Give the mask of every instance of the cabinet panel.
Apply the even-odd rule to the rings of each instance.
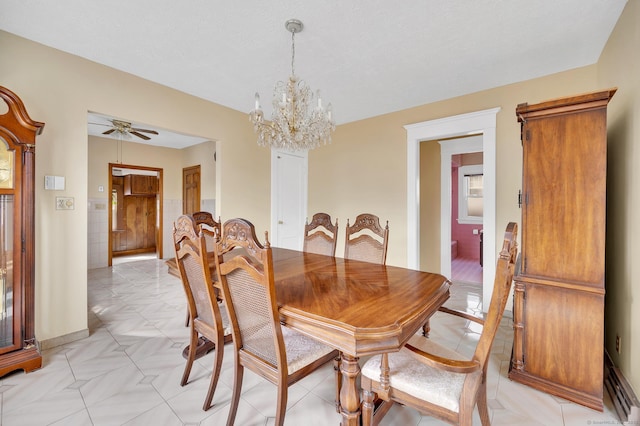
[[[604,279],[606,184],[606,135],[605,120],[606,110],[598,109],[569,115],[564,114],[529,120],[523,126],[524,139],[523,190],[525,201],[522,212],[524,221],[527,225],[522,232],[523,246],[522,251],[524,272],[529,275],[542,276],[552,276],[558,279],[601,285]]]
[[[150,196],[154,196],[157,194],[159,185],[157,176],[139,175],[129,174],[124,177],[124,194],[127,195]]]
[[[524,369],[531,374],[558,385],[580,390],[598,399],[602,399],[603,383],[601,374],[593,374],[603,370],[603,351],[604,334],[602,325],[604,320],[604,295],[546,285],[526,284],[525,291],[524,327],[526,331],[524,341]]]

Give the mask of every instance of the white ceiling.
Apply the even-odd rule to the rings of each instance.
[[[229,107],[246,113],[253,108],[255,91],[261,92],[265,115],[270,116],[270,99],[275,82],[289,77],[291,61],[291,34],[283,27],[286,20],[296,18],[303,22],[304,30],[296,36],[296,73],[314,89],[322,89],[323,100],[332,102],[337,123],[341,124],[465,94],[592,64],[596,62],[627,0],[405,0],[397,2],[387,0],[319,1],[280,0],[267,2],[256,0],[232,1],[119,0],[101,1],[71,0],[1,0],[0,29]]]
[[[122,138],[128,142],[138,143],[156,146],[180,149],[201,143],[210,140],[206,138],[178,133],[155,126],[135,122],[131,122],[131,127],[148,130],[154,130],[159,133],[157,135],[141,132],[145,136],[150,137],[150,140],[145,140],[134,135],[129,135]],[[118,140],[120,137],[116,131],[108,135],[102,134],[113,127],[110,120],[114,119],[130,122],[130,120],[91,112],[89,112],[87,118],[87,127],[89,135]]]

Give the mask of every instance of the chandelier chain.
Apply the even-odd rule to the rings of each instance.
[[[295,75],[294,61],[295,59],[295,35],[296,31],[292,31],[292,49],[291,68],[291,75]]]

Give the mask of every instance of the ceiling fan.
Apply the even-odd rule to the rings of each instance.
[[[112,128],[102,133],[104,135],[108,135],[115,132],[124,136],[129,134],[134,135],[144,140],[148,140],[151,138],[141,133],[146,133],[155,135],[159,135],[157,131],[148,129],[134,128],[130,122],[121,121],[121,120],[112,119],[108,121],[112,122]]]

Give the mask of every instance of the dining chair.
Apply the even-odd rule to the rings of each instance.
[[[215,243],[216,233],[220,234],[220,217],[217,222],[213,217],[212,213],[205,211],[191,213],[196,225],[197,232],[202,231],[204,235],[207,249],[206,251],[210,262],[213,262],[213,252]],[[185,322],[185,327],[188,327],[190,319],[189,312],[187,312]],[[220,296],[216,290],[217,299],[221,301]]]
[[[191,369],[198,353],[214,351],[213,369],[208,390],[203,407],[205,411],[210,408],[219,376],[224,352],[224,343],[231,340],[231,329],[225,304],[217,300],[212,281],[207,253],[204,231],[197,232],[198,228],[193,218],[187,215],[182,215],[174,222],[173,233],[174,244],[177,266],[179,270],[187,300],[190,328],[190,340],[186,357],[186,364],[180,384],[183,386],[187,384]]]
[[[305,223],[303,245],[303,251],[330,256],[335,256],[338,228],[338,220],[336,219],[335,225],[332,224],[330,215],[326,213],[317,213],[312,216],[312,221]]]
[[[278,389],[278,394],[275,424],[282,425],[284,421],[288,392],[288,387],[336,357],[338,353],[334,349],[295,331],[281,325],[275,290],[272,251],[266,232],[264,246],[259,242],[255,234],[254,226],[242,218],[227,220],[222,227],[222,238],[217,242],[215,252],[216,268],[223,291],[224,299],[227,303],[232,329],[235,360],[233,394],[227,425],[233,425],[238,407],[245,367],[276,385]]]
[[[358,260],[374,263],[385,264],[387,251],[389,230],[388,220],[384,229],[381,227],[379,219],[376,215],[365,213],[357,216],[352,226],[349,225],[349,219],[347,221],[344,258]]]
[[[384,354],[370,358],[362,368],[361,384],[363,391],[362,416],[364,426],[377,424],[394,402],[415,408],[422,413],[452,424],[461,425],[471,425],[473,409],[477,405],[482,425],[490,425],[487,403],[486,378],[490,351],[503,315],[513,278],[517,252],[517,223],[510,222],[506,228],[503,244],[497,264],[492,297],[485,319],[443,307],[442,311],[482,325],[482,331],[471,359],[420,335],[414,335],[399,352]]]

